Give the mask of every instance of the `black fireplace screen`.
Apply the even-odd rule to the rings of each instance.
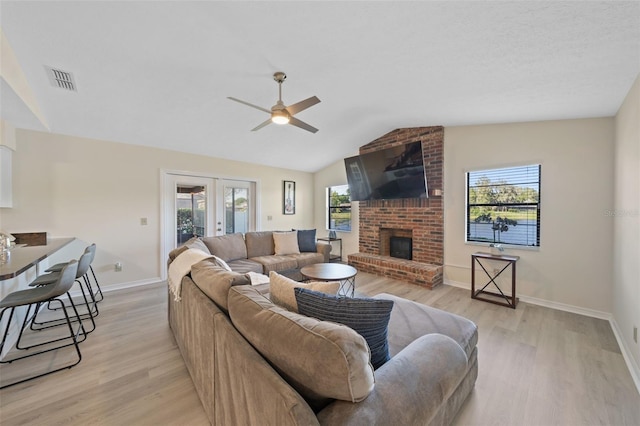
[[[399,237],[392,236],[390,239],[390,256],[392,257],[405,259],[412,260],[412,238],[404,237]]]

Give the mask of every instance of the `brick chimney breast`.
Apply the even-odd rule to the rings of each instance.
[[[363,154],[411,142],[422,141],[423,158],[429,192],[429,198],[360,201],[359,206],[360,217],[359,232],[359,253],[349,256],[349,263],[359,269],[364,271],[426,286],[431,288],[442,283],[444,220],[442,197],[433,195],[435,190],[443,190],[444,140],[444,128],[440,126],[396,129],[361,147],[359,154]],[[412,260],[389,258],[388,245],[389,236],[406,236],[412,238]]]

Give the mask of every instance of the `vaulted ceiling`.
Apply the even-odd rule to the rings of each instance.
[[[395,128],[437,125],[449,126],[610,116],[614,116],[640,70],[640,2],[525,1],[307,2],[194,2],[144,1],[138,2],[0,1],[0,24],[45,118],[40,121],[18,102],[8,86],[2,83],[1,117],[18,127],[147,146],[313,172],[357,151],[358,147]],[[278,70],[288,73],[282,90],[285,105],[316,95],[322,102],[300,113],[296,117],[320,129],[315,135],[292,126],[270,125],[256,132],[249,131],[269,117],[266,113],[226,99],[229,95],[269,109],[278,98],[277,85],[271,76]],[[67,91],[50,85],[45,65],[73,73],[77,91]]]

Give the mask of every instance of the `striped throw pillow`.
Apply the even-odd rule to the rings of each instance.
[[[324,321],[331,321],[348,326],[364,337],[369,347],[371,355],[371,363],[375,370],[389,360],[389,350],[387,338],[388,330],[388,324],[393,306],[393,301],[381,299],[339,297],[301,288],[294,288],[299,313],[311,317]]]

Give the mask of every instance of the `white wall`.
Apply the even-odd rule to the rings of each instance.
[[[636,384],[640,388],[640,343],[633,341],[633,326],[640,327],[640,154],[640,75],[639,75],[615,118],[615,149],[614,190],[615,198],[612,210],[615,214],[611,218],[613,225],[614,244],[613,251],[613,312],[614,324],[629,354],[633,357],[632,368],[635,372]]]
[[[612,306],[611,282],[612,276],[613,222],[605,213],[613,204],[613,118],[570,120],[445,128],[445,175],[444,182],[445,234],[445,281],[470,287],[470,255],[477,251],[488,251],[487,246],[465,244],[465,172],[470,169],[488,168],[537,163],[541,163],[541,245],[539,249],[506,249],[504,253],[521,256],[517,266],[517,295],[588,309],[597,313],[610,313]]]
[[[23,130],[16,130],[16,150],[13,156],[13,208],[0,210],[0,223],[9,232],[29,232],[46,231],[49,236],[75,236],[86,242],[95,242],[98,248],[94,267],[105,285],[136,283],[154,280],[161,276],[161,268],[165,268],[165,260],[160,257],[160,210],[160,169],[199,172],[219,176],[255,179],[259,181],[261,206],[259,221],[263,230],[309,228],[314,226],[313,174],[145,147]],[[282,180],[296,181],[296,214],[286,216],[282,214]],[[120,260],[125,264],[122,272],[114,272],[113,263]],[[148,219],[148,226],[140,226],[142,217]]]
[[[314,176],[314,183],[315,195],[314,200],[315,224],[314,226],[317,230],[317,236],[324,237],[328,236],[327,223],[327,211],[326,188],[332,186],[347,185],[346,171],[343,159],[340,160],[325,168],[318,172]],[[343,250],[343,260],[346,261],[348,254],[359,252],[359,234],[358,230],[359,218],[359,202],[352,202],[352,228],[351,232],[336,231],[337,237],[342,238]]]
[[[15,128],[9,123],[4,120],[0,119],[0,207],[12,207],[12,160],[13,152],[16,148],[15,133]],[[0,224],[0,230],[2,230],[1,223]]]
[[[607,213],[613,207],[613,156],[614,118],[591,119],[454,127],[446,127],[444,140],[445,282],[470,288],[470,255],[477,251],[491,251],[486,245],[465,244],[465,171],[474,169],[538,163],[542,164],[541,185],[541,247],[537,249],[506,249],[504,253],[521,256],[517,266],[517,294],[525,299],[606,318],[612,310],[613,220]],[[315,174],[315,227],[325,229],[325,210],[324,187],[346,183],[344,164],[341,160]],[[358,251],[358,203],[354,203],[353,232],[343,235],[347,255]]]
[[[0,68],[0,87],[2,88],[3,102],[5,106],[10,105],[9,112],[19,110],[28,113],[25,115],[21,115],[21,119],[26,120],[32,125],[37,125],[35,128],[50,129],[41,110],[34,94],[12,48],[0,27],[0,62],[2,65]]]

